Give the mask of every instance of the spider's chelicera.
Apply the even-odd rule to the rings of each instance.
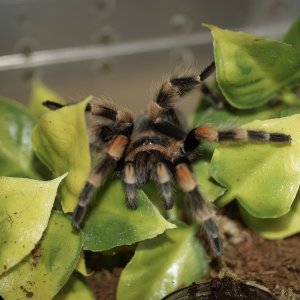
[[[188,196],[189,202],[194,219],[201,221],[214,253],[219,257],[223,252],[222,243],[214,217],[214,209],[201,193],[198,188],[193,175],[190,160],[191,156],[201,142],[205,140],[209,142],[238,141],[284,142],[288,144],[291,140],[291,136],[280,133],[267,133],[263,131],[257,131],[238,128],[230,130],[222,131],[203,125],[187,131],[174,106],[176,100],[194,88],[200,85],[215,69],[215,63],[211,62],[199,75],[171,78],[163,83],[154,100],[150,102],[147,111],[136,118],[126,109],[102,102],[98,100],[92,100],[87,107],[86,111],[94,118],[95,123],[91,131],[91,145],[96,151],[105,153],[105,157],[91,171],[84,188],[80,195],[80,200],[74,212],[72,221],[75,228],[79,227],[86,213],[87,207],[94,192],[103,182],[106,175],[112,171],[118,171],[124,182],[127,202],[127,206],[131,209],[137,209],[137,187],[151,180],[157,182],[160,187],[165,209],[171,209],[173,205],[172,194],[172,183],[173,177]],[[44,105],[53,110],[61,108],[62,105],[47,100]],[[207,92],[207,87],[203,90]]]

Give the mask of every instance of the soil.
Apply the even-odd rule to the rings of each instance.
[[[218,277],[223,278],[228,276],[234,280],[239,280],[247,284],[253,285],[270,292],[274,295],[275,299],[286,300],[300,300],[300,234],[281,240],[274,241],[266,240],[244,226],[239,217],[227,212],[227,216],[219,216],[219,226],[223,237],[224,249],[224,255],[221,260],[215,258],[211,260],[210,270],[206,277],[202,281],[210,281],[214,278]],[[114,300],[118,281],[122,268],[112,268],[110,272],[106,270],[96,271],[89,278],[89,282],[97,300]],[[230,207],[231,211],[236,211],[236,208]],[[238,299],[247,299],[245,298],[235,298]]]
[[[289,299],[293,300],[300,299],[300,235],[298,234],[286,239],[273,241],[264,239],[252,231],[246,228],[242,223],[228,219],[224,216],[222,221],[228,222],[239,232],[238,239],[227,231],[223,231],[224,249],[224,255],[222,263],[223,267],[220,272],[220,263],[214,259],[211,263],[211,268],[207,278],[208,280],[224,274],[240,280],[244,282],[266,288],[278,299],[285,300]]]

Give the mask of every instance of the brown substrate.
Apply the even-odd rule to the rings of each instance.
[[[106,270],[98,271],[94,273],[89,277],[88,281],[96,299],[99,300],[115,300],[116,296],[117,286],[122,269],[120,268],[115,268],[110,272]]]
[[[276,299],[285,300],[295,300],[300,299],[300,234],[296,235],[287,239],[275,241],[265,240],[245,227],[238,219],[233,220],[226,217],[220,217],[219,221],[224,244],[224,256],[221,263],[214,258],[211,262],[211,268],[209,273],[203,281],[208,281],[213,278],[224,275],[233,277],[247,283],[266,288],[273,293]],[[114,300],[118,281],[122,269],[115,268],[111,273],[106,270],[95,272],[89,279],[90,284],[98,300]]]
[[[286,239],[273,241],[263,239],[258,235],[246,228],[237,220],[234,221],[223,216],[221,222],[225,222],[225,230],[222,229],[224,245],[224,249],[223,266],[225,266],[221,273],[230,274],[243,281],[265,286],[279,299],[300,299],[300,234]],[[218,275],[220,270],[219,264],[213,259],[211,269],[209,275],[211,279]]]

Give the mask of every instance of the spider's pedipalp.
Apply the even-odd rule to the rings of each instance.
[[[126,206],[132,210],[136,210],[138,208],[138,204],[136,196],[136,190],[137,188],[135,184],[131,184],[125,183],[126,201]]]
[[[174,204],[174,202],[172,196],[172,185],[170,181],[162,184],[160,184],[161,191],[163,198],[163,202],[165,210],[169,210],[173,208]]]
[[[136,185],[137,181],[134,167],[133,163],[129,162],[131,163],[126,163],[124,168],[123,179],[125,184],[126,198],[126,203],[129,208],[133,210],[137,209],[138,205],[136,197]]]
[[[218,227],[213,219],[214,213],[213,209],[210,203],[203,198],[200,193],[191,171],[186,163],[179,163],[176,167],[176,174],[177,180],[182,189],[188,194],[189,200],[190,205],[192,213],[194,219],[202,221],[204,229],[210,242],[212,248],[216,256],[221,256],[223,253],[222,241],[218,231]]]
[[[172,197],[172,191],[171,176],[169,171],[168,168],[165,163],[160,162],[156,164],[156,168],[157,180],[160,186],[161,191],[164,203],[164,207],[167,211],[168,210],[172,208],[174,204]]]

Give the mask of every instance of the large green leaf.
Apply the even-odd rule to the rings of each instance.
[[[115,180],[102,187],[94,199],[94,204],[86,218],[86,221],[83,228],[84,236],[84,247],[86,250],[101,251],[124,245],[128,245],[136,242],[154,237],[162,233],[167,229],[177,227],[166,221],[144,193],[145,192],[139,191],[138,198],[138,209],[134,211],[127,208],[125,201],[125,195],[121,180]]]
[[[223,195],[217,203],[223,205],[235,199],[252,215],[259,218],[273,218],[281,216],[288,212],[299,188],[300,176],[300,114],[278,119],[274,119],[263,121],[257,121],[244,125],[243,128],[254,130],[263,130],[267,132],[278,132],[290,134],[292,138],[292,144],[260,143],[225,143],[216,149],[213,156],[211,172],[216,181],[229,190]]]
[[[67,283],[59,293],[54,298],[54,300],[91,300],[95,299],[93,296],[91,291],[87,286],[83,279],[79,276],[75,274],[73,274]]]
[[[253,108],[263,105],[275,94],[287,87],[292,87],[300,84],[300,53],[291,45],[241,32],[232,32],[227,30],[223,30],[215,26],[208,26],[212,31],[214,39],[214,53],[216,64],[216,72],[218,84],[229,103],[234,106],[241,109]]]
[[[12,100],[4,98],[0,98],[0,175],[7,176],[27,177],[36,179],[39,178],[33,167],[33,153],[31,145],[31,138],[32,128],[34,124],[34,120],[24,107],[18,103]]]
[[[151,300],[160,299],[180,287],[189,285],[193,282],[201,279],[207,271],[208,267],[207,257],[204,250],[195,237],[196,231],[196,227],[183,227],[169,230],[154,239],[140,242],[132,259],[122,272],[117,292],[117,300],[137,300],[144,299]]]
[[[294,48],[300,52],[300,19],[298,19],[290,28],[286,34],[285,35],[283,41],[284,42],[288,44],[291,44]]]
[[[76,267],[76,271],[80,273],[80,274],[84,276],[88,276],[89,274],[88,270],[87,272],[86,264],[85,260],[84,251],[82,250],[78,263]]]
[[[0,295],[7,300],[24,299],[30,298],[48,300],[52,299],[66,283],[77,264],[82,246],[82,238],[80,233],[74,233],[71,224],[70,219],[66,217],[61,213],[53,213],[50,219],[49,224],[40,243],[33,252],[17,265],[0,277]]]
[[[296,107],[290,107],[292,108],[288,108],[282,111],[280,115],[280,117],[285,117],[290,116],[296,114],[300,114],[300,109],[299,107],[295,108]]]
[[[49,111],[46,107],[41,104],[45,101],[50,100],[54,101],[58,103],[64,104],[66,102],[58,94],[44,85],[40,80],[36,79],[35,78],[32,82],[32,88],[30,97],[28,107],[31,113],[36,116],[39,117],[43,114]]]
[[[194,126],[198,126],[202,124],[208,124],[214,126],[215,128],[221,126],[236,126],[245,124],[255,120],[263,120],[279,116],[280,112],[286,107],[281,104],[277,104],[271,106],[267,105],[258,109],[229,111],[229,110],[210,107],[200,107],[196,112],[193,123]]]
[[[51,181],[40,181],[29,179],[4,177],[0,177],[0,225],[0,274],[8,270],[22,260],[35,246],[41,238],[43,233],[47,226],[51,211],[55,198],[58,186],[65,175]]]
[[[90,169],[90,159],[89,144],[84,114],[87,103],[92,99],[89,97],[82,102],[78,104],[64,107],[55,111],[50,111],[41,116],[37,124],[33,129],[32,142],[34,151],[49,169],[53,172],[54,176],[58,176],[66,172],[69,173],[60,190],[62,205],[64,212],[72,212],[78,201],[78,196],[83,188]]]
[[[245,209],[241,208],[241,214],[243,219],[248,226],[255,231],[265,238],[270,239],[282,239],[297,233],[300,232],[300,199],[299,194],[294,201],[290,211],[286,214],[278,218],[261,219],[254,217],[248,213]]]
[[[240,127],[241,125],[254,120],[262,120],[278,116],[280,112],[285,106],[281,104],[270,106],[265,106],[259,110],[257,109],[247,110],[232,112],[224,109],[220,109],[209,107],[202,105],[198,108],[193,121],[193,126],[207,125],[222,129]],[[216,184],[211,178],[210,169],[210,164],[206,159],[210,160],[213,153],[218,144],[203,141],[199,148],[199,158],[200,160],[194,163],[193,168],[196,175],[197,181],[202,193],[203,193],[204,197],[210,201],[214,201],[224,193],[225,189]]]

